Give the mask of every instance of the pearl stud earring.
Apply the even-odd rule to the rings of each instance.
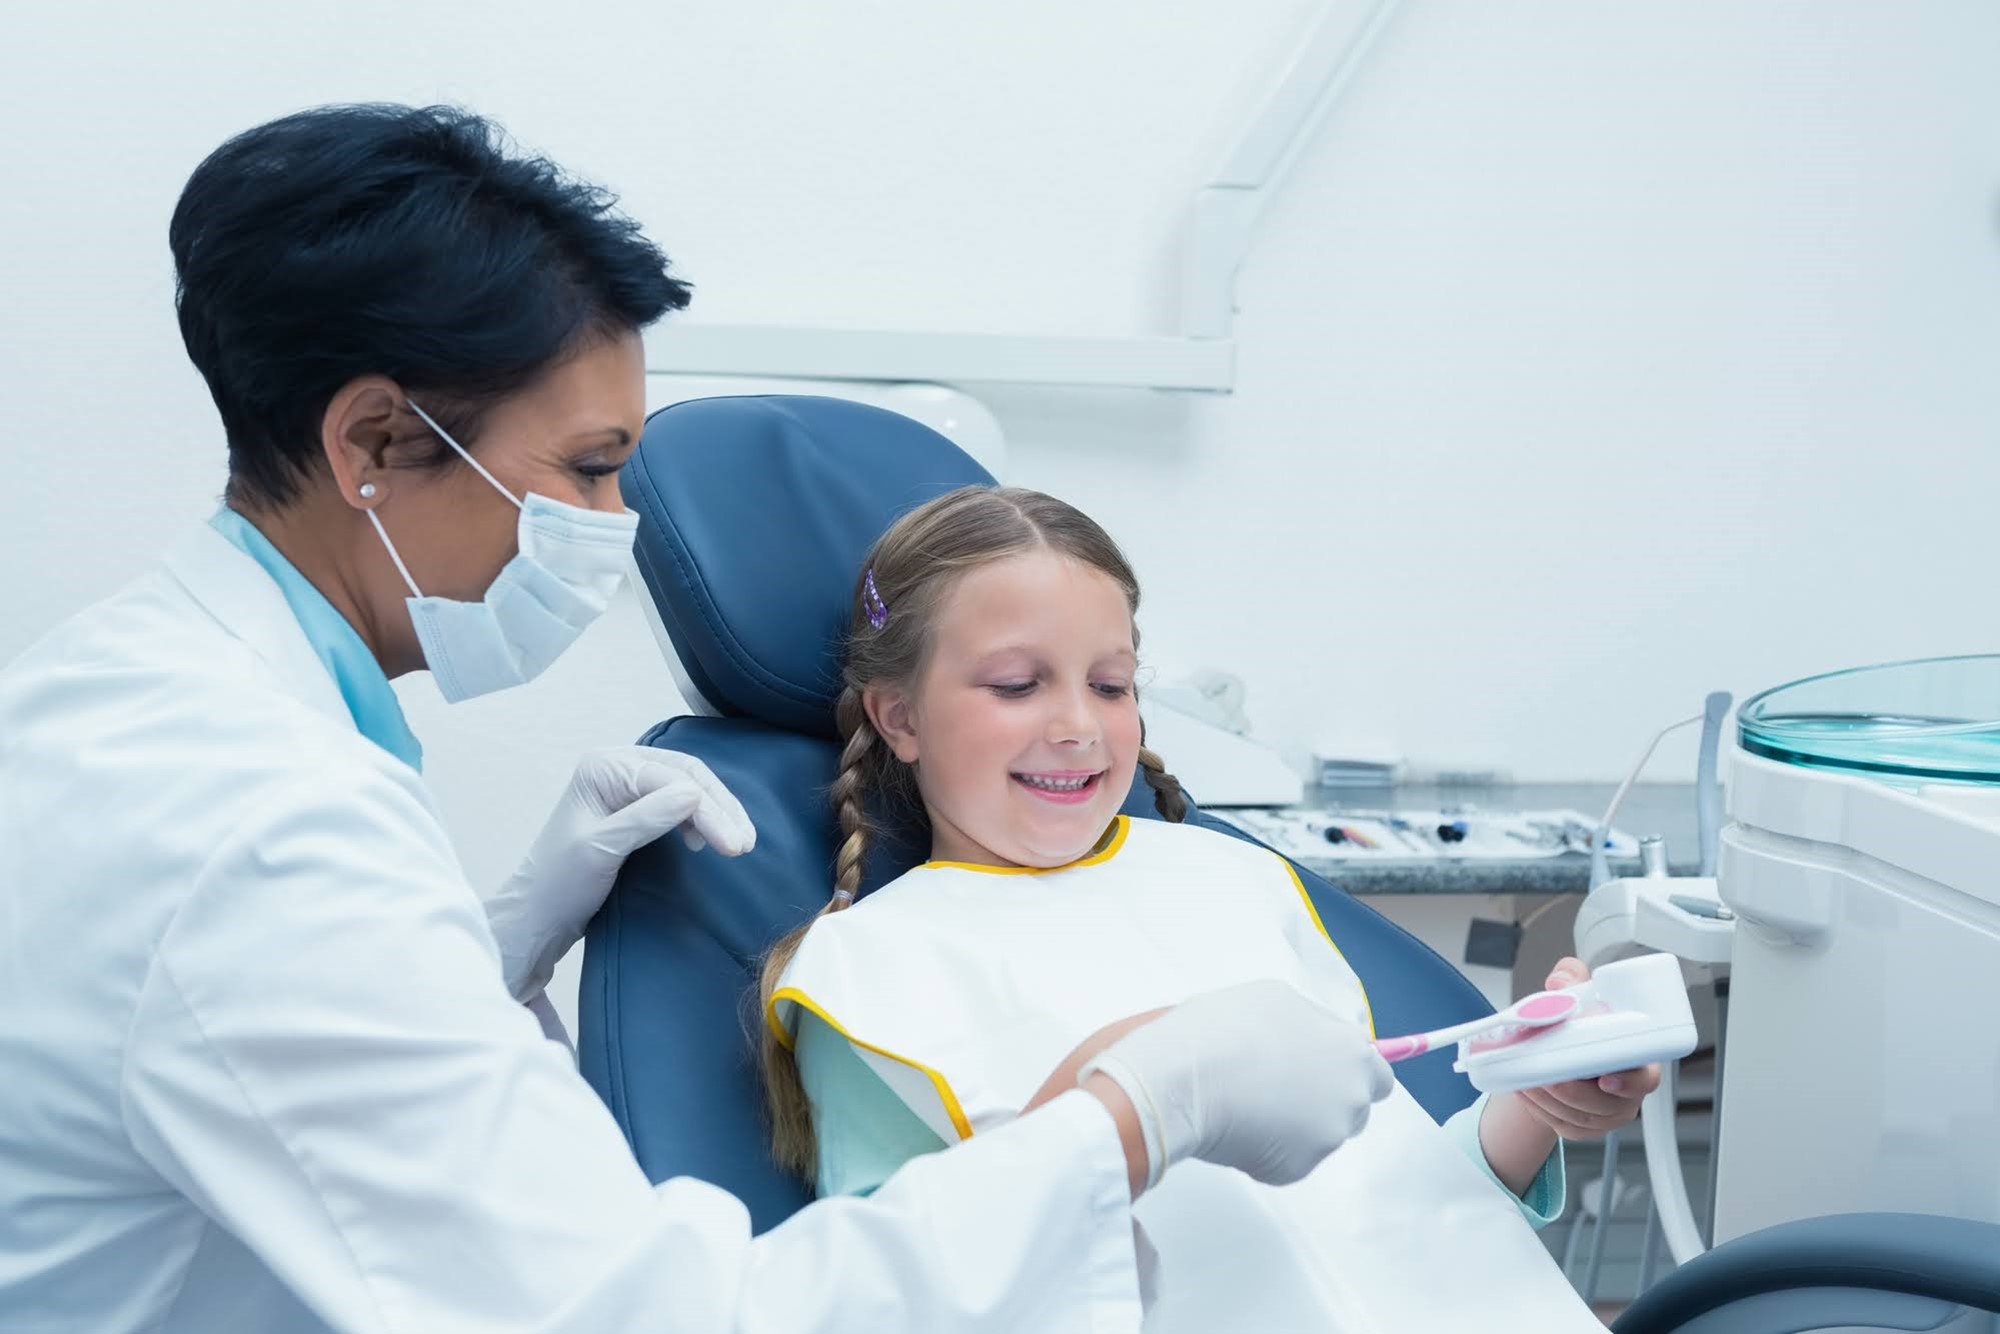
[[[359,496],[364,499],[372,499],[376,494],[377,489],[374,483],[370,482],[361,484],[358,490]]]

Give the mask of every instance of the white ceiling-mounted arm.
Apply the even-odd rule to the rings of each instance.
[[[1233,335],[1235,281],[1263,208],[1332,110],[1399,4],[1399,0],[1379,0],[1357,29],[1343,19],[1350,6],[1335,0],[1324,7],[1295,57],[1209,181],[1195,193],[1184,253],[1181,334],[1190,339],[1226,339]]]
[[[1230,392],[1235,381],[1234,284],[1261,211],[1345,88],[1400,2],[1378,0],[1358,26],[1348,20],[1352,0],[1329,0],[1282,75],[1210,180],[1194,191],[1184,246],[1181,327],[1176,335],[1095,338],[710,324],[675,321],[649,330],[645,338],[647,371],[660,374],[778,377],[844,381],[925,381],[949,384],[1003,383]]]
[[[1234,348],[1231,342],[1154,336],[1104,337],[1016,335],[713,324],[674,321],[655,326],[645,334],[646,367],[649,373],[889,382],[1008,383],[1226,391],[1234,386]]]

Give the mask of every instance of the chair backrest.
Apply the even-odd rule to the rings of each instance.
[[[757,848],[736,860],[689,852],[678,839],[663,839],[633,855],[587,938],[580,1003],[579,1055],[584,1074],[604,1098],[651,1180],[687,1175],[717,1183],[745,1201],[760,1232],[781,1222],[808,1199],[807,1188],[771,1163],[755,1065],[757,963],[770,943],[817,911],[829,894],[837,827],[825,795],[836,769],[833,711],[848,600],[865,550],[896,516],[946,489],[993,479],[945,439],[904,417],[836,399],[749,397],[689,402],[655,413],[622,480],[627,501],[641,516],[637,558],[643,582],[686,679],[716,717],[673,717],[650,730],[642,741],[698,755],[738,794],[758,827]],[[1309,872],[1302,875],[1326,926],[1366,984],[1382,1033],[1421,1031],[1487,1011],[1483,998],[1455,969],[1407,933]],[[928,843],[919,821],[885,814],[886,834],[870,849],[863,894],[921,861]],[[1438,1057],[1399,1066],[1406,1087],[1439,1119],[1472,1101],[1471,1086]],[[1129,813],[1151,816],[1150,790],[1135,783]],[[1197,810],[1189,818],[1235,835]]]

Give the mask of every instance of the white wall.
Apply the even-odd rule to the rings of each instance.
[[[1124,404],[1094,403],[1095,421],[1030,400],[1000,400],[1021,476],[1086,500],[1128,543],[1150,586],[1149,642],[1165,654],[1241,661],[1253,683],[1253,715],[1282,734],[1318,732],[1391,742],[1416,759],[1506,766],[1526,775],[1615,775],[1649,734],[1718,685],[1746,692],[1823,669],[1887,658],[1997,648],[1984,588],[1995,570],[1990,499],[2000,475],[2000,80],[2000,8],[1989,4],[1442,3],[1414,0],[1280,201],[1241,277],[1242,387],[1232,399],[1155,403],[1149,416],[1119,420]]]
[[[1148,578],[1147,645],[1164,667],[1217,663],[1246,675],[1259,731],[1287,743],[1325,733],[1394,745],[1415,759],[1570,778],[1618,772],[1650,731],[1718,685],[1742,690],[1865,660],[1994,647],[1987,601],[2000,412],[2000,8],[1984,1],[1410,0],[1271,214],[1241,278],[1241,390],[1231,398],[1006,390],[988,397],[1011,436],[1012,479],[1061,492],[1105,519]],[[304,104],[370,98],[459,100],[498,116],[528,143],[615,187],[698,284],[697,318],[1037,332],[1156,332],[1171,321],[1180,208],[1315,8],[1303,0],[687,3],[269,4],[264,0],[186,0],[173,6],[69,3],[14,16],[0,55],[0,117],[10,141],[0,204],[0,463],[0,659],[125,578],[220,491],[223,455],[210,404],[177,345],[164,231],[179,185],[199,158],[230,132]],[[426,685],[404,691],[474,878],[503,875],[583,745],[628,739],[673,698],[635,615],[621,614],[534,691],[444,711]]]

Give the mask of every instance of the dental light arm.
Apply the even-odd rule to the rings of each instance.
[[[1731,693],[1719,691],[1710,693],[1705,702],[1697,772],[1697,808],[1700,858],[1699,875],[1709,878],[1717,874],[1721,829],[1723,821],[1723,802],[1718,770],[1719,751],[1723,726],[1733,702]]]
[[[1595,889],[1610,879],[1608,864],[1608,840],[1617,815],[1631,788],[1640,776],[1660,742],[1674,732],[1704,720],[1705,715],[1698,715],[1675,722],[1664,728],[1653,737],[1636,764],[1617,789],[1593,835],[1589,887]]]

